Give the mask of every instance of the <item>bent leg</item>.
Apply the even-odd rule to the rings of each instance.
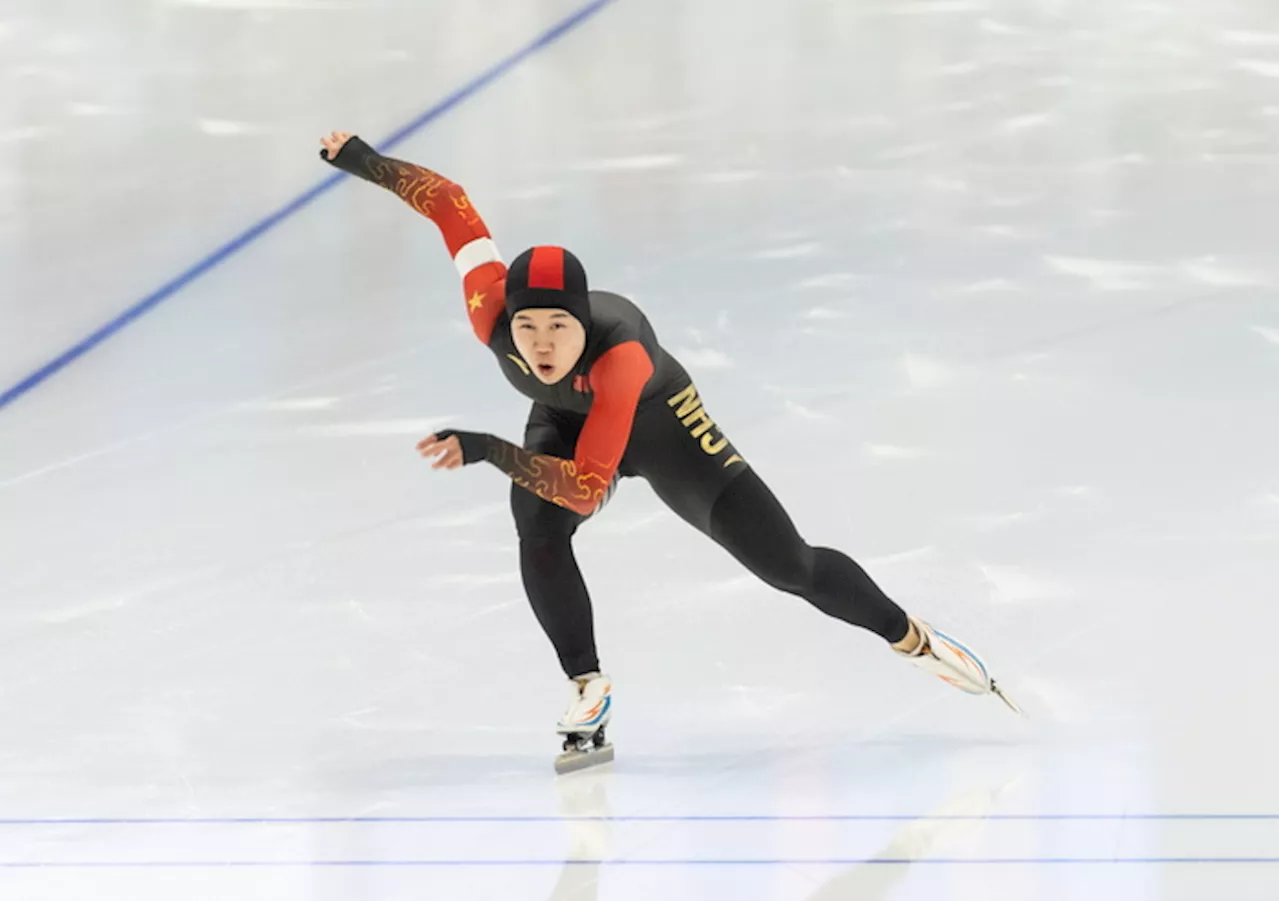
[[[523,584],[536,618],[553,645],[566,676],[573,677],[600,669],[595,645],[592,608],[588,592],[574,555],[571,539],[584,517],[541,499],[527,490],[511,484],[511,507],[519,539],[520,566]],[[559,418],[546,408],[535,404],[526,427],[525,447],[548,453],[571,456],[577,429],[576,421]]]

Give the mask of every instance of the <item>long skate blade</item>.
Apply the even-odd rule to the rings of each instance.
[[[612,744],[606,744],[598,748],[592,748],[582,751],[568,751],[561,754],[555,759],[555,770],[557,774],[564,774],[584,769],[613,761],[614,757],[614,748]]]
[[[1007,706],[1015,713],[1026,718],[1025,712],[1010,698],[1003,691],[993,680],[991,684],[991,691]]]

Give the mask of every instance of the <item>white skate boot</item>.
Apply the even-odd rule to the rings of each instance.
[[[947,634],[914,617],[908,617],[921,637],[920,645],[913,652],[894,651],[920,668],[938,677],[957,688],[971,694],[994,694],[1015,712],[1021,714],[1021,710],[1000,688],[990,676],[984,662],[974,651]]]
[[[562,754],[557,757],[555,767],[557,773],[565,773],[613,760],[614,755],[613,746],[606,742],[604,729],[611,716],[611,681],[608,676],[593,671],[570,680],[570,701],[555,730],[564,737]]]

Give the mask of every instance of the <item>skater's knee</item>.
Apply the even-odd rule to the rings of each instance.
[[[573,535],[582,520],[581,515],[543,500],[527,490],[512,485],[511,508],[517,532],[522,542],[535,541],[562,541]]]
[[[752,568],[759,577],[774,588],[794,595],[807,596],[812,591],[814,570],[814,549],[803,543],[788,543],[770,549],[769,553],[761,556]]]

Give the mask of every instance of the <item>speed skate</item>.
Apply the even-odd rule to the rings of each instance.
[[[606,740],[605,729],[612,713],[611,682],[608,676],[593,671],[569,680],[570,694],[569,705],[557,724],[556,731],[563,736],[562,753],[556,758],[555,769],[558,775],[609,762],[614,759],[614,747]]]
[[[921,639],[915,650],[896,652],[918,667],[969,694],[993,694],[1015,713],[1025,716],[1024,712],[1003,690],[989,674],[986,664],[972,649],[948,634],[915,617],[907,617]]]
[[[564,735],[563,752],[555,758],[555,769],[558,774],[564,774],[610,762],[614,759],[614,746],[606,740],[604,730],[600,729],[591,734],[575,733]]]

